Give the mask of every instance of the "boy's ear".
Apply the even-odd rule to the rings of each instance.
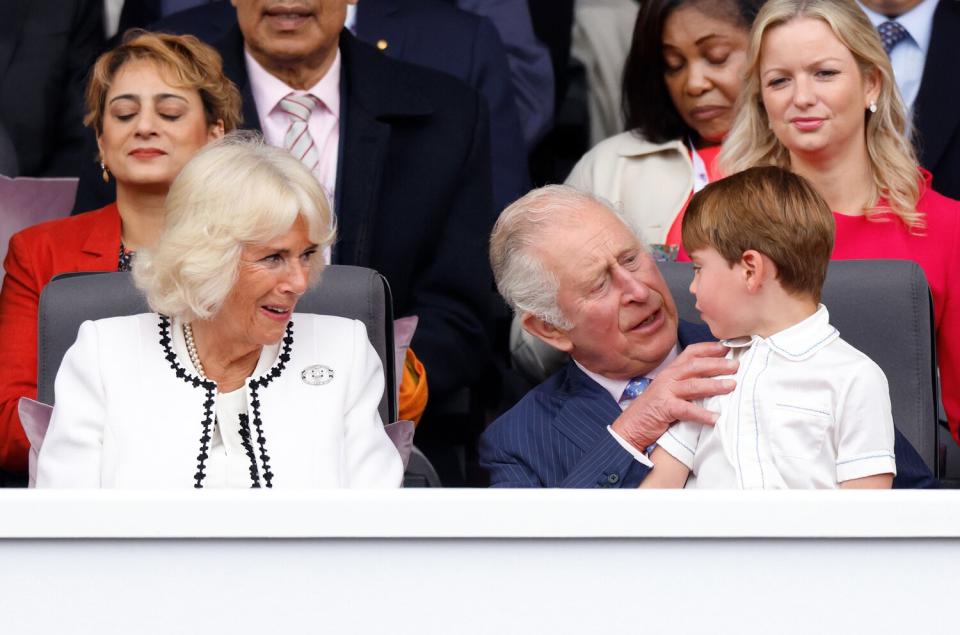
[[[755,250],[748,250],[743,253],[740,263],[743,271],[744,281],[749,293],[756,293],[761,288],[766,276],[771,273],[770,269],[773,265],[772,261],[763,257],[761,253]]]
[[[572,348],[572,344],[565,331],[548,322],[530,313],[523,313],[520,321],[524,329],[551,346],[561,351],[569,353]]]

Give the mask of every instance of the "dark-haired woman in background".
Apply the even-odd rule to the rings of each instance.
[[[764,0],[651,0],[642,3],[624,72],[623,99],[628,131],[600,142],[577,163],[566,183],[602,196],[620,207],[651,244],[664,246],[668,254],[675,254],[680,242],[680,220],[690,196],[716,177],[715,160],[720,143],[732,124],[736,99],[740,92],[750,25]]]

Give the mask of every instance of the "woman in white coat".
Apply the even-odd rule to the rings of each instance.
[[[335,233],[325,195],[310,171],[288,152],[249,137],[231,136],[204,149],[187,164],[172,186],[167,201],[167,227],[154,248],[140,252],[134,278],[155,313],[84,322],[55,379],[56,405],[38,461],[37,487],[123,488],[236,487],[398,487],[402,478],[401,459],[384,431],[377,409],[384,389],[383,370],[362,323],[343,318],[293,313],[299,297],[318,280]]]

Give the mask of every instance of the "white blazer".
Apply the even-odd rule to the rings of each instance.
[[[153,313],[83,322],[77,340],[67,352],[55,381],[56,403],[38,461],[37,487],[90,488],[191,488],[196,486],[200,460],[208,447],[216,396],[216,386],[193,375],[189,361],[181,360],[172,349],[169,319]],[[361,322],[330,316],[295,314],[271,371],[245,381],[252,456],[260,475],[270,471],[272,486],[297,488],[398,487],[402,480],[401,458],[384,431],[377,409],[384,389],[383,368]]]

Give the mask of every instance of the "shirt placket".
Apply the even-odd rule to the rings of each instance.
[[[757,339],[751,348],[745,361],[747,367],[741,379],[740,397],[738,401],[737,414],[733,432],[735,455],[735,463],[740,489],[763,489],[766,484],[766,476],[764,472],[764,464],[770,461],[769,453],[764,451],[766,447],[766,440],[761,438],[762,432],[759,419],[758,404],[761,398],[759,380],[767,366],[772,350],[763,340]]]

